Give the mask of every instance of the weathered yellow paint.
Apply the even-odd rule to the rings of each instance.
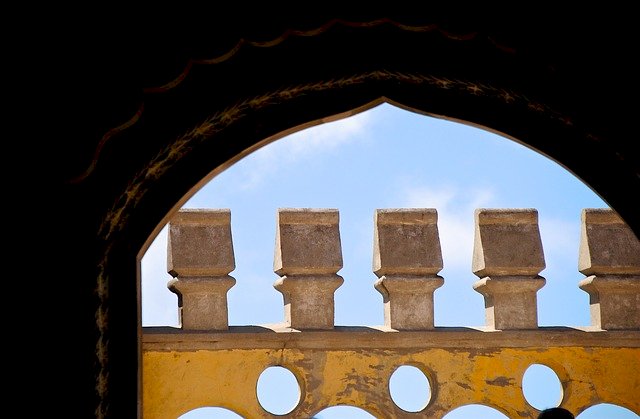
[[[326,407],[343,404],[358,406],[378,417],[422,417],[439,418],[455,408],[466,404],[481,403],[498,409],[511,418],[534,418],[538,412],[526,403],[522,391],[522,375],[531,364],[538,363],[551,367],[558,375],[563,385],[564,395],[561,405],[576,413],[598,403],[610,403],[620,405],[640,414],[640,348],[574,347],[556,347],[504,348],[387,349],[365,349],[343,350],[309,348],[273,349],[173,350],[143,350],[143,410],[145,419],[168,418],[174,419],[193,409],[206,406],[218,406],[230,409],[247,418],[274,417],[260,407],[256,394],[256,383],[261,372],[269,366],[280,365],[292,370],[301,385],[301,402],[287,417],[309,418]],[[398,366],[407,364],[419,367],[429,378],[432,391],[431,401],[420,414],[409,414],[396,407],[389,394],[388,385],[390,376]]]

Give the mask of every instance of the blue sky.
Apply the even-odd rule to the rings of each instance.
[[[405,111],[388,104],[384,104],[356,116],[306,129],[279,140],[249,155],[216,177],[190,198],[184,208],[230,208],[236,267],[232,274],[238,282],[228,293],[230,325],[279,323],[283,318],[282,295],[274,289],[273,260],[277,209],[282,207],[319,208],[337,208],[340,212],[340,227],[344,266],[340,273],[346,281],[335,293],[335,324],[340,325],[383,325],[382,296],[372,287],[376,278],[372,271],[373,217],[376,208],[436,207],[444,264],[444,285],[435,292],[435,326],[480,326],[484,324],[484,305],[482,296],[471,288],[477,278],[471,271],[473,240],[473,213],[476,208],[534,208],[538,210],[540,228],[547,267],[541,274],[548,282],[538,293],[539,325],[585,326],[590,324],[588,295],[576,286],[584,276],[577,271],[581,209],[608,207],[593,191],[555,162],[515,142],[482,129]],[[142,326],[162,325],[177,326],[177,298],[165,287],[170,278],[166,271],[166,229],[163,229],[142,259]],[[478,409],[457,416],[453,411],[446,419],[467,417],[490,418],[505,417]],[[344,410],[319,417],[357,417],[354,410],[347,416]],[[222,417],[203,410],[183,417]],[[608,413],[610,418],[637,418],[634,413]],[[579,419],[603,417],[584,414]]]

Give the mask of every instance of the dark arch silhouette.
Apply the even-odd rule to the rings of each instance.
[[[133,417],[138,401],[139,326],[136,277],[137,258],[151,233],[194,186],[268,140],[335,116],[346,116],[385,100],[415,111],[447,117],[500,132],[556,160],[587,183],[615,209],[638,234],[640,230],[640,202],[629,198],[640,192],[639,159],[630,138],[633,132],[631,110],[623,105],[630,89],[611,80],[630,80],[635,71],[625,52],[632,42],[620,20],[612,28],[601,15],[578,22],[548,16],[534,25],[518,20],[453,21],[410,17],[367,16],[259,17],[237,15],[213,17],[204,26],[194,21],[186,31],[170,22],[117,38],[107,25],[76,33],[71,39],[100,34],[112,36],[90,38],[91,48],[69,43],[70,55],[85,65],[70,66],[74,86],[88,93],[72,106],[68,128],[53,144],[47,142],[40,150],[51,151],[47,173],[59,180],[56,198],[65,245],[57,249],[72,268],[64,290],[49,289],[42,294],[57,296],[54,311],[67,326],[54,336],[75,343],[59,353],[77,365],[73,379],[84,411],[115,417]]]

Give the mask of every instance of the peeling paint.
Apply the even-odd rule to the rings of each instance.
[[[457,382],[456,384],[463,388],[467,390],[471,390],[471,386],[468,384],[464,382]]]
[[[613,403],[640,413],[640,401],[636,397],[640,392],[640,348],[537,347],[533,348],[498,348],[470,357],[471,350],[426,349],[422,350],[390,349],[367,351],[300,349],[264,349],[149,351],[143,352],[143,409],[145,419],[175,418],[188,411],[205,406],[218,406],[230,409],[245,417],[274,417],[263,410],[257,399],[256,384],[259,376],[268,366],[281,365],[293,372],[299,380],[302,391],[300,405],[285,417],[308,417],[326,407],[345,404],[363,408],[378,417],[403,417],[408,414],[397,408],[389,396],[389,377],[398,365],[418,365],[429,372],[433,398],[421,415],[437,418],[462,405],[480,403],[493,406],[511,417],[534,418],[538,412],[526,403],[520,385],[524,373],[531,364],[538,363],[552,366],[559,376],[565,390],[562,406],[576,413],[596,403]]]
[[[510,378],[502,376],[491,380],[485,380],[485,381],[488,385],[501,386],[511,386],[514,380]]]

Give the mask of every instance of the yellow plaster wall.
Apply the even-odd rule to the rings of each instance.
[[[596,403],[613,403],[640,413],[640,348],[559,347],[501,348],[486,349],[454,348],[417,350],[405,349],[368,349],[346,350],[290,349],[144,350],[143,355],[143,410],[145,419],[168,418],[174,419],[191,410],[206,406],[225,407],[247,418],[275,417],[261,408],[256,395],[257,380],[265,368],[276,365],[284,366],[295,374],[301,386],[301,402],[287,417],[309,418],[324,408],[344,404],[361,407],[377,417],[420,417],[439,418],[459,406],[474,403],[484,404],[498,409],[511,418],[534,418],[538,412],[526,403],[522,391],[522,376],[530,364],[539,363],[551,367],[561,380],[564,390],[562,406],[577,413]],[[390,397],[388,387],[389,378],[397,366],[409,364],[419,367],[429,378],[432,394],[430,402],[422,412],[409,414],[396,407]]]

